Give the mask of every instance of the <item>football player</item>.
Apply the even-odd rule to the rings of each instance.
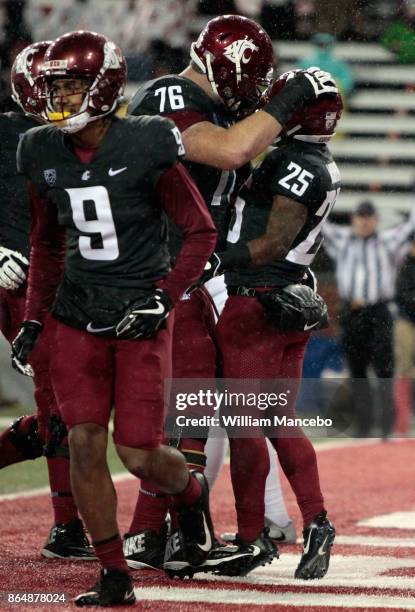
[[[218,249],[224,248],[229,218],[229,203],[251,170],[245,165],[272,141],[298,105],[305,101],[315,100],[321,93],[335,90],[335,86],[328,75],[315,72],[298,74],[279,98],[275,96],[263,110],[233,125],[236,120],[252,113],[256,108],[264,90],[270,85],[273,68],[273,49],[271,40],[264,30],[252,20],[236,15],[224,15],[211,20],[191,47],[191,64],[179,75],[167,75],[149,82],[140,87],[129,106],[129,114],[160,114],[172,118],[181,131],[186,151],[186,166],[204,196],[218,232]],[[173,377],[215,380],[217,363],[214,329],[215,323],[209,297],[204,289],[184,294],[177,306],[173,338]],[[165,537],[164,521],[169,500],[142,480],[136,512],[125,539],[125,551],[129,565],[136,568],[160,566],[163,558]],[[204,451],[207,429],[204,438],[192,439],[187,437],[180,440],[180,447],[189,463],[202,472],[206,461]],[[264,440],[256,440],[252,442],[261,448],[261,468],[267,475],[269,468],[268,455]],[[258,515],[263,516],[263,501],[253,492],[252,505],[259,504]],[[221,282],[213,288],[219,301],[225,290]],[[202,409],[196,406],[193,413],[187,411],[187,416],[199,415]],[[270,542],[268,548],[271,557],[277,553]],[[180,237],[175,233],[176,243],[180,245]],[[207,288],[211,290],[215,280]]]
[[[227,249],[223,252],[214,254],[209,262],[216,275],[224,271],[229,296],[217,326],[217,337],[224,363],[223,368],[224,378],[291,379],[292,403],[301,378],[303,358],[310,331],[319,327],[326,315],[326,308],[322,299],[315,293],[314,278],[309,268],[322,241],[321,229],[336,201],[340,190],[340,173],[327,146],[342,112],[341,96],[331,94],[297,111],[286,125],[278,146],[269,153],[241,190],[235,205],[235,215],[229,231]],[[321,492],[315,452],[311,443],[299,427],[287,433],[272,429],[265,432],[276,450],[284,472],[296,496],[304,524],[304,550],[294,577],[301,579],[321,578],[327,572],[335,531],[327,517]],[[239,482],[233,479],[239,530],[238,543],[253,544],[263,525],[263,517],[253,515],[246,485],[238,488]],[[255,455],[247,450],[246,440],[234,437],[231,441],[231,461],[244,466],[245,472],[262,479],[261,488],[265,487],[265,479],[258,468]],[[283,91],[298,72],[289,72],[281,76],[272,88],[271,96]]]
[[[173,307],[188,285],[199,277],[216,241],[216,232],[200,194],[179,160],[184,151],[179,131],[170,120],[154,117],[117,118],[115,113],[123,94],[127,73],[125,59],[117,46],[102,35],[84,30],[63,35],[47,49],[39,82],[46,102],[45,117],[50,125],[29,130],[21,139],[17,154],[18,166],[29,180],[33,218],[28,289],[24,323],[12,346],[15,365],[23,369],[41,333],[47,310],[51,307],[55,322],[51,374],[60,412],[68,430],[73,492],[103,569],[97,585],[75,599],[78,606],[134,603],[135,596],[116,521],[116,498],[106,459],[107,431],[111,408],[115,404],[114,439],[119,456],[129,471],[150,481],[173,498],[188,563],[196,565],[204,561],[212,546],[213,532],[209,511],[208,491],[202,474],[190,474],[181,452],[160,444],[163,432],[163,384],[171,369],[171,335],[174,315]],[[167,213],[184,233],[183,245],[172,272],[167,244],[166,219]]]
[[[26,289],[26,277],[28,268],[30,213],[25,179],[16,172],[16,151],[20,137],[29,129],[40,123],[42,104],[36,97],[36,82],[45,52],[52,41],[46,41],[27,46],[15,59],[11,72],[11,81],[14,101],[21,107],[22,113],[11,112],[0,115],[2,138],[0,144],[0,188],[2,193],[0,212],[0,329],[10,343],[16,335],[23,320]],[[49,337],[52,332],[53,322],[48,322],[41,341],[31,356],[30,362],[34,372],[35,397],[38,410],[36,415],[21,417],[0,434],[0,467],[5,467],[14,463],[39,457],[46,453],[54,516],[54,524],[41,552],[46,557],[78,560],[95,558],[84,531],[71,491],[69,471],[69,457],[65,429],[59,417],[49,372]]]

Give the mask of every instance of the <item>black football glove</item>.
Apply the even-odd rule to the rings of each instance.
[[[287,82],[287,84],[278,95],[272,97],[262,109],[273,117],[283,126],[287,124],[296,110],[303,105],[311,104],[316,101],[319,97],[329,94],[333,95],[338,94],[338,89],[334,80],[331,74],[321,70],[317,67],[312,67],[304,71],[296,71],[295,76]]]
[[[311,84],[313,88],[315,99],[316,99],[323,95],[331,94],[338,95],[338,89],[335,81],[333,77],[329,72],[321,70],[320,68],[314,66],[307,69],[304,73],[304,77],[308,79]]]
[[[119,339],[148,339],[155,335],[158,330],[163,326],[173,305],[167,294],[161,289],[157,289],[154,294],[137,299],[129,308],[123,318],[116,327],[116,334]]]
[[[29,356],[35,346],[37,339],[43,328],[42,324],[36,321],[24,321],[20,331],[12,343],[12,351],[11,355],[12,361],[12,367],[20,373],[33,378],[34,373],[32,367],[27,362]]]

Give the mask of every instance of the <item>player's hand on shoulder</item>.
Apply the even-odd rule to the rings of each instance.
[[[155,335],[159,329],[163,327],[170,311],[174,307],[167,293],[161,289],[156,289],[152,294],[138,298],[131,304],[123,318],[116,327],[116,334],[119,339],[148,339]]]
[[[33,377],[34,373],[28,361],[30,354],[34,348],[39,335],[43,329],[43,325],[36,321],[23,321],[20,331],[12,343],[12,351],[11,355],[12,361],[12,367],[22,374],[28,376]]]
[[[17,251],[11,250],[3,246],[0,246],[0,287],[9,290],[15,290],[25,281],[29,263],[26,257]]]
[[[329,72],[323,71],[318,67],[309,67],[303,74],[304,78],[306,78],[313,87],[314,93],[316,99],[322,95],[331,94],[338,94],[338,89],[334,78]]]

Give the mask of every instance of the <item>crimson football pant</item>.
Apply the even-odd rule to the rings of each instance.
[[[146,450],[156,449],[163,440],[164,403],[164,380],[171,377],[171,340],[174,317],[172,312],[167,321],[166,328],[159,331],[155,337],[147,340],[124,340],[99,336],[56,322],[55,347],[51,368],[51,375],[61,415],[68,429],[84,423],[94,423],[107,430],[112,408],[114,404],[114,442],[119,445]]]
[[[216,330],[218,344],[222,355],[224,377],[238,379],[292,379],[290,403],[294,402],[302,373],[302,365],[309,332],[283,332],[271,326],[261,305],[255,297],[230,296],[220,317]],[[231,473],[236,503],[239,535],[247,542],[255,539],[264,526],[264,497],[265,483],[269,468],[269,458],[264,438],[250,439],[234,438],[230,440],[231,456]],[[295,428],[293,438],[266,432],[276,451],[283,470],[296,496],[305,527],[325,507],[320,487],[316,456],[313,446],[300,428]]]
[[[173,378],[198,379],[207,379],[214,381],[216,377],[216,348],[214,338],[214,332],[215,322],[210,299],[203,288],[195,291],[188,298],[180,300],[175,307],[175,319],[173,331]],[[148,529],[160,533],[164,525],[166,514],[169,508],[169,497],[160,492],[158,488],[147,481],[142,480],[134,515],[128,531],[132,534]],[[206,430],[206,438],[183,438],[179,435],[179,448],[185,456],[189,468],[204,472],[205,460],[204,448],[208,432]],[[186,410],[186,416],[199,416],[207,409],[195,406]]]
[[[49,444],[51,432],[48,426],[50,417],[59,414],[49,370],[55,327],[55,322],[52,317],[48,317],[43,330],[30,357],[30,363],[34,371],[34,394],[37,407],[37,416],[24,417],[19,425],[19,432],[23,435],[29,432],[29,426],[36,419],[40,437],[45,444]],[[78,516],[71,492],[67,443],[66,439],[61,442],[60,446],[67,456],[49,457],[47,461],[55,523],[66,523]],[[7,340],[11,343],[17,335],[24,317],[25,299],[25,290],[11,291],[0,289],[0,329]],[[0,444],[1,454],[0,463],[2,467],[26,460],[27,456],[14,446],[12,429],[8,428],[0,434]]]

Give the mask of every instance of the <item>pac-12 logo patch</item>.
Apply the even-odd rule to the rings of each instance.
[[[47,169],[43,171],[43,172],[46,183],[50,186],[52,186],[55,184],[57,176],[56,169]]]

